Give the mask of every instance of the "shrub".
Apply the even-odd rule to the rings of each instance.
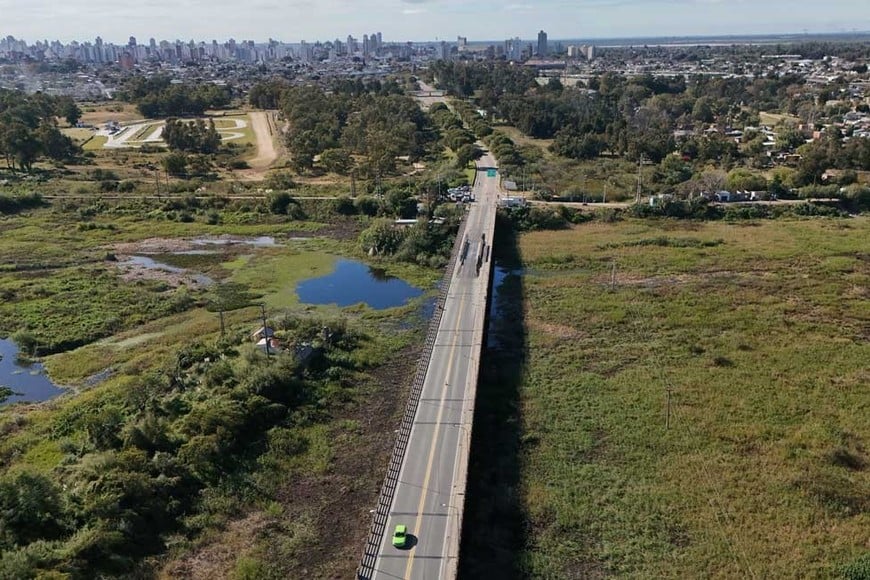
[[[293,199],[291,195],[285,191],[280,191],[267,194],[266,201],[271,213],[276,214],[287,214],[288,208],[293,201]]]
[[[117,191],[124,193],[129,193],[135,191],[136,187],[136,182],[129,180],[119,182],[117,186]]]
[[[334,201],[333,206],[333,210],[340,215],[354,215],[357,213],[358,209],[352,200],[347,197],[342,197]]]
[[[380,202],[374,198],[366,196],[363,196],[358,198],[354,201],[354,205],[358,213],[371,217],[377,216],[380,211]]]
[[[870,552],[866,552],[851,563],[843,566],[840,571],[841,576],[846,580],[870,580]]]
[[[267,189],[280,190],[288,190],[296,188],[296,184],[291,175],[287,173],[278,172],[271,175],[265,180],[264,185]]]
[[[119,183],[117,181],[105,180],[100,182],[100,186],[99,187],[101,192],[113,192],[118,190]]]

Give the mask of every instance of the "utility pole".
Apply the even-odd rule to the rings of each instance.
[[[644,161],[644,155],[645,154],[641,153],[638,166],[637,185],[637,190],[635,203],[640,203],[642,194],[642,169]]]
[[[263,326],[263,330],[265,341],[267,357],[271,355],[270,348],[270,341],[269,330],[267,324],[266,313],[265,308],[265,304],[261,304],[261,309]]]

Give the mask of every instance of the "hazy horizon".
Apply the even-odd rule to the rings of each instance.
[[[803,5],[786,0],[771,0],[759,6],[747,0],[541,0],[536,4],[518,2],[500,3],[484,0],[471,4],[458,0],[391,0],[387,2],[340,0],[289,0],[283,4],[273,0],[254,0],[251,5],[241,7],[227,0],[190,0],[182,5],[168,0],[143,0],[137,5],[127,5],[108,0],[69,0],[59,7],[50,0],[0,0],[0,37],[10,35],[32,43],[38,40],[85,41],[100,36],[107,42],[124,45],[131,34],[141,43],[152,37],[159,40],[244,40],[265,41],[270,38],[290,43],[333,39],[382,32],[385,42],[451,40],[463,35],[471,41],[496,40],[515,37],[532,40],[541,28],[553,39],[589,39],[824,34],[870,31],[870,13],[857,0],[831,0],[824,4]]]

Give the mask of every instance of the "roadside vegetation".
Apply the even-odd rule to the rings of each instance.
[[[476,451],[468,516],[476,531],[463,547],[465,577],[498,570],[510,575],[538,578],[657,577],[864,577],[867,559],[866,531],[870,525],[870,472],[867,374],[870,270],[866,245],[870,222],[863,218],[722,222],[662,219],[598,220],[561,229],[521,234],[512,265],[499,304],[506,309],[495,329],[496,350],[489,354],[480,395],[493,403],[479,417],[487,441],[499,441],[502,452]]]

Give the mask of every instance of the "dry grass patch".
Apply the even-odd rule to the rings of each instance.
[[[602,575],[636,578],[726,578],[835,577],[839,568],[866,553],[870,514],[870,418],[867,412],[870,311],[866,298],[870,265],[863,257],[870,234],[870,218],[844,220],[781,220],[750,224],[629,221],[613,224],[591,223],[567,231],[530,233],[522,237],[528,358],[520,390],[523,445],[520,452],[522,495],[528,521],[526,548],[520,559],[525,577],[566,578]],[[662,237],[686,242],[665,245],[636,243]],[[608,288],[612,263],[618,267],[616,288]],[[666,428],[669,388],[671,392],[670,429]]]

